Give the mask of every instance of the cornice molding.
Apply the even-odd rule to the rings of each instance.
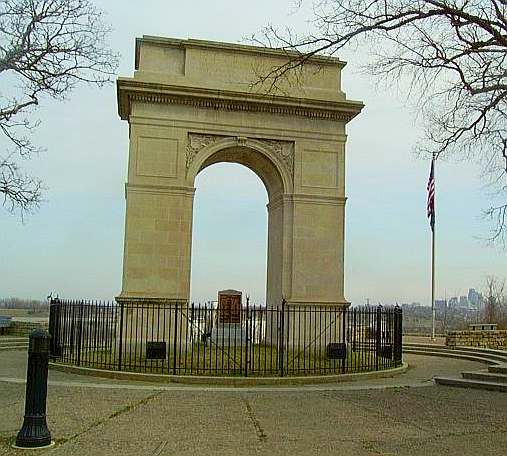
[[[348,197],[342,196],[316,195],[310,194],[295,193],[293,194],[281,194],[271,199],[267,205],[268,210],[276,209],[279,205],[286,203],[318,204],[323,205],[345,206]]]
[[[346,100],[337,102],[289,97],[276,96],[252,93],[227,91],[144,82],[139,81],[129,78],[118,78],[117,84],[118,114],[124,120],[128,120],[131,113],[132,102],[138,102],[173,105],[184,105],[205,108],[266,113],[271,114],[281,114],[335,121],[348,122],[362,110],[363,104],[359,102]]]
[[[177,194],[194,197],[193,196],[195,192],[195,188],[186,187],[182,186],[174,185],[165,186],[161,185],[151,185],[139,184],[125,183],[125,192],[139,193],[144,194]]]

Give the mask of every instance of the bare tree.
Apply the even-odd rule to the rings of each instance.
[[[118,65],[119,55],[111,50],[105,42],[111,27],[103,22],[103,12],[97,9],[87,0],[0,0],[0,75],[2,82],[0,94],[0,128],[4,135],[1,145],[6,144],[6,153],[0,159],[0,192],[3,196],[3,205],[10,211],[20,210],[21,215],[40,206],[43,188],[41,180],[23,173],[18,164],[20,158],[27,158],[41,150],[30,141],[29,134],[39,124],[38,120],[29,117],[45,96],[64,100],[79,81],[101,86],[109,82]]]
[[[263,76],[263,82],[270,82],[275,89],[280,78],[289,76],[311,56],[318,53],[332,55],[346,46],[354,46],[368,52],[372,59],[362,68],[377,80],[389,83],[403,81],[408,87],[407,97],[414,101],[417,112],[423,115],[426,133],[416,148],[418,152],[438,156],[455,154],[481,163],[487,182],[505,203],[490,208],[484,213],[493,219],[491,241],[505,244],[507,229],[507,67],[507,0],[314,0],[314,33],[301,37],[288,30],[280,31],[272,27],[266,28],[260,36],[253,36],[253,41],[285,49],[289,58],[286,64]],[[305,0],[295,2],[300,6]]]
[[[36,300],[22,299],[14,297],[9,298],[0,298],[0,307],[4,307],[10,309],[28,309],[33,308],[31,309],[39,308],[44,306],[44,301]]]
[[[505,280],[501,281],[496,277],[492,276],[486,276],[486,293],[484,314],[485,322],[490,323],[497,323],[501,325],[505,324],[504,305],[504,298]]]

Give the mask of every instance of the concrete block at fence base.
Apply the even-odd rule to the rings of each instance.
[[[246,345],[247,341],[247,329],[245,324],[237,323],[219,323],[213,327],[211,334],[211,341],[216,344],[222,344],[226,346]]]

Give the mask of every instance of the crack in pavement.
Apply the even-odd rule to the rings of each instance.
[[[160,396],[162,392],[156,392],[143,399],[134,402],[130,402],[126,405],[105,418],[99,420],[91,424],[80,432],[77,433],[67,438],[60,438],[58,443],[65,443],[75,439],[78,437],[83,435],[92,429],[133,409],[141,405],[145,404],[154,399],[158,396]]]
[[[264,431],[255,415],[255,414],[252,407],[250,403],[247,399],[243,398],[242,399],[242,400],[246,407],[247,415],[252,423],[256,432],[259,441],[264,442],[267,440],[267,436]]]
[[[155,448],[154,452],[149,455],[151,456],[160,456],[165,448],[168,442],[167,441],[163,441]]]

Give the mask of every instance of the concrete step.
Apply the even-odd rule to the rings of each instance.
[[[3,337],[1,338],[0,339],[0,350],[27,348],[29,343],[28,338],[14,337]]]
[[[463,378],[466,379],[482,381],[501,383],[507,383],[507,375],[503,374],[487,372],[475,371],[465,371],[461,373]]]
[[[494,354],[507,355],[507,350],[494,349],[482,347],[470,346],[459,346],[451,348],[443,344],[414,343],[410,342],[404,342],[403,345],[405,347],[416,347],[432,349],[432,348],[441,349],[458,350],[462,350],[478,352],[482,352]]]
[[[488,367],[488,371],[492,373],[497,373],[507,375],[507,366],[505,365],[500,365],[498,366],[490,366]]]
[[[438,344],[433,344],[413,343],[405,343],[404,341],[403,346],[404,347],[416,348],[429,349],[447,349],[448,347],[444,345]]]
[[[21,345],[17,344],[19,345],[0,345],[0,351],[6,351],[23,350],[27,350],[28,348],[28,344],[23,344]]]
[[[422,353],[432,353],[436,351],[446,353],[460,355],[479,356],[488,359],[503,362],[507,362],[507,352],[499,350],[485,349],[473,347],[466,347],[450,348],[443,346],[435,346],[411,345],[403,345],[403,351],[414,353],[418,350]]]
[[[468,356],[478,357],[488,361],[490,364],[503,363],[507,362],[507,359],[504,357],[502,357],[485,353],[460,352],[458,353]]]
[[[435,377],[434,382],[440,385],[462,387],[480,389],[494,391],[507,392],[507,384],[505,383],[494,382],[486,381],[481,381],[465,379],[454,378],[440,377]]]
[[[468,354],[464,353],[456,352],[452,350],[420,350],[416,348],[412,349],[407,349],[403,348],[403,353],[407,353],[424,355],[433,356],[448,357],[452,358],[461,359],[488,364],[496,364],[497,361],[485,357],[478,354]]]
[[[460,353],[464,353],[484,357],[493,360],[501,362],[507,362],[507,352],[497,351],[485,349],[468,348],[464,348],[460,347],[461,348],[451,349],[451,351]]]
[[[28,343],[29,339],[28,337],[23,337],[5,336],[1,336],[0,339],[0,345],[4,343],[18,342],[23,343]]]
[[[465,347],[459,346],[458,349],[467,349],[473,351],[478,351],[491,354],[499,355],[507,357],[507,350],[492,349],[488,348],[478,347]]]
[[[0,347],[7,347],[17,345],[28,345],[28,341],[10,341],[8,342],[0,342]]]

